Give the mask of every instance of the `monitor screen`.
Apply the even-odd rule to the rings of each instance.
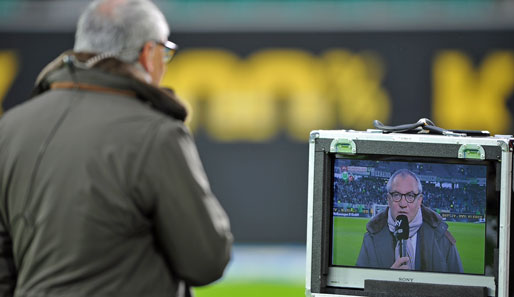
[[[333,163],[331,247],[330,265],[334,267],[356,267],[382,269],[398,268],[419,271],[481,275],[486,275],[487,267],[492,268],[492,257],[487,257],[486,244],[487,189],[488,165],[482,164],[445,163],[424,161],[397,161],[375,159],[363,158],[335,158]],[[406,226],[399,226],[402,218],[405,222]],[[408,260],[400,260],[406,256]]]

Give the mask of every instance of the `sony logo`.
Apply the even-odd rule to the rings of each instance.
[[[401,277],[400,276],[399,281],[408,282],[413,282],[414,279],[412,278]]]

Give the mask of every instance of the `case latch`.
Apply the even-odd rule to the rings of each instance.
[[[460,146],[458,153],[458,158],[463,159],[473,159],[484,160],[485,158],[485,151],[483,147],[479,145],[473,144],[464,144]]]
[[[356,154],[356,146],[354,141],[353,140],[345,139],[334,139],[331,143],[330,147],[330,151],[331,153],[350,154]]]

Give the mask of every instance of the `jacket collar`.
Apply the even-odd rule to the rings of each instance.
[[[33,96],[46,92],[54,86],[88,89],[89,90],[117,92],[125,95],[132,94],[140,100],[147,103],[153,108],[171,117],[184,122],[188,113],[186,108],[171,89],[155,87],[145,81],[145,73],[134,66],[123,62],[113,57],[107,57],[90,66],[85,63],[96,55],[95,54],[85,53],[76,53],[71,51],[67,51],[62,54],[44,68],[38,77],[33,92]],[[85,88],[83,86],[89,86]]]
[[[374,234],[382,230],[387,225],[387,221],[388,213],[389,208],[386,209],[374,217],[368,222],[367,227],[367,231]],[[434,228],[441,224],[442,220],[441,216],[432,210],[422,205],[421,207],[423,222],[428,224]]]

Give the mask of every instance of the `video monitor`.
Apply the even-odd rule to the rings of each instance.
[[[414,263],[408,268],[419,271],[448,272],[483,275],[488,271],[492,271],[492,255],[486,255],[486,233],[487,165],[477,165],[395,161],[337,158],[333,164],[332,210],[331,265],[338,266],[383,268],[388,269],[394,264],[395,248],[400,243],[394,234],[396,227],[393,218],[403,214],[409,218],[411,236],[405,242],[419,247],[411,257]],[[393,200],[393,196],[398,196],[400,201]],[[411,196],[414,201],[407,201]],[[423,219],[423,215],[431,217]],[[380,245],[378,251],[375,245]],[[363,241],[366,233],[367,240]]]
[[[309,296],[368,296],[367,281],[380,282],[394,287],[421,284],[427,291],[438,286],[439,290],[466,288],[485,292],[483,296],[509,297],[510,235],[510,221],[512,186],[512,140],[507,137],[460,137],[425,135],[386,134],[354,131],[314,131],[311,135],[309,155],[309,194],[307,236],[307,265],[306,288]]]

